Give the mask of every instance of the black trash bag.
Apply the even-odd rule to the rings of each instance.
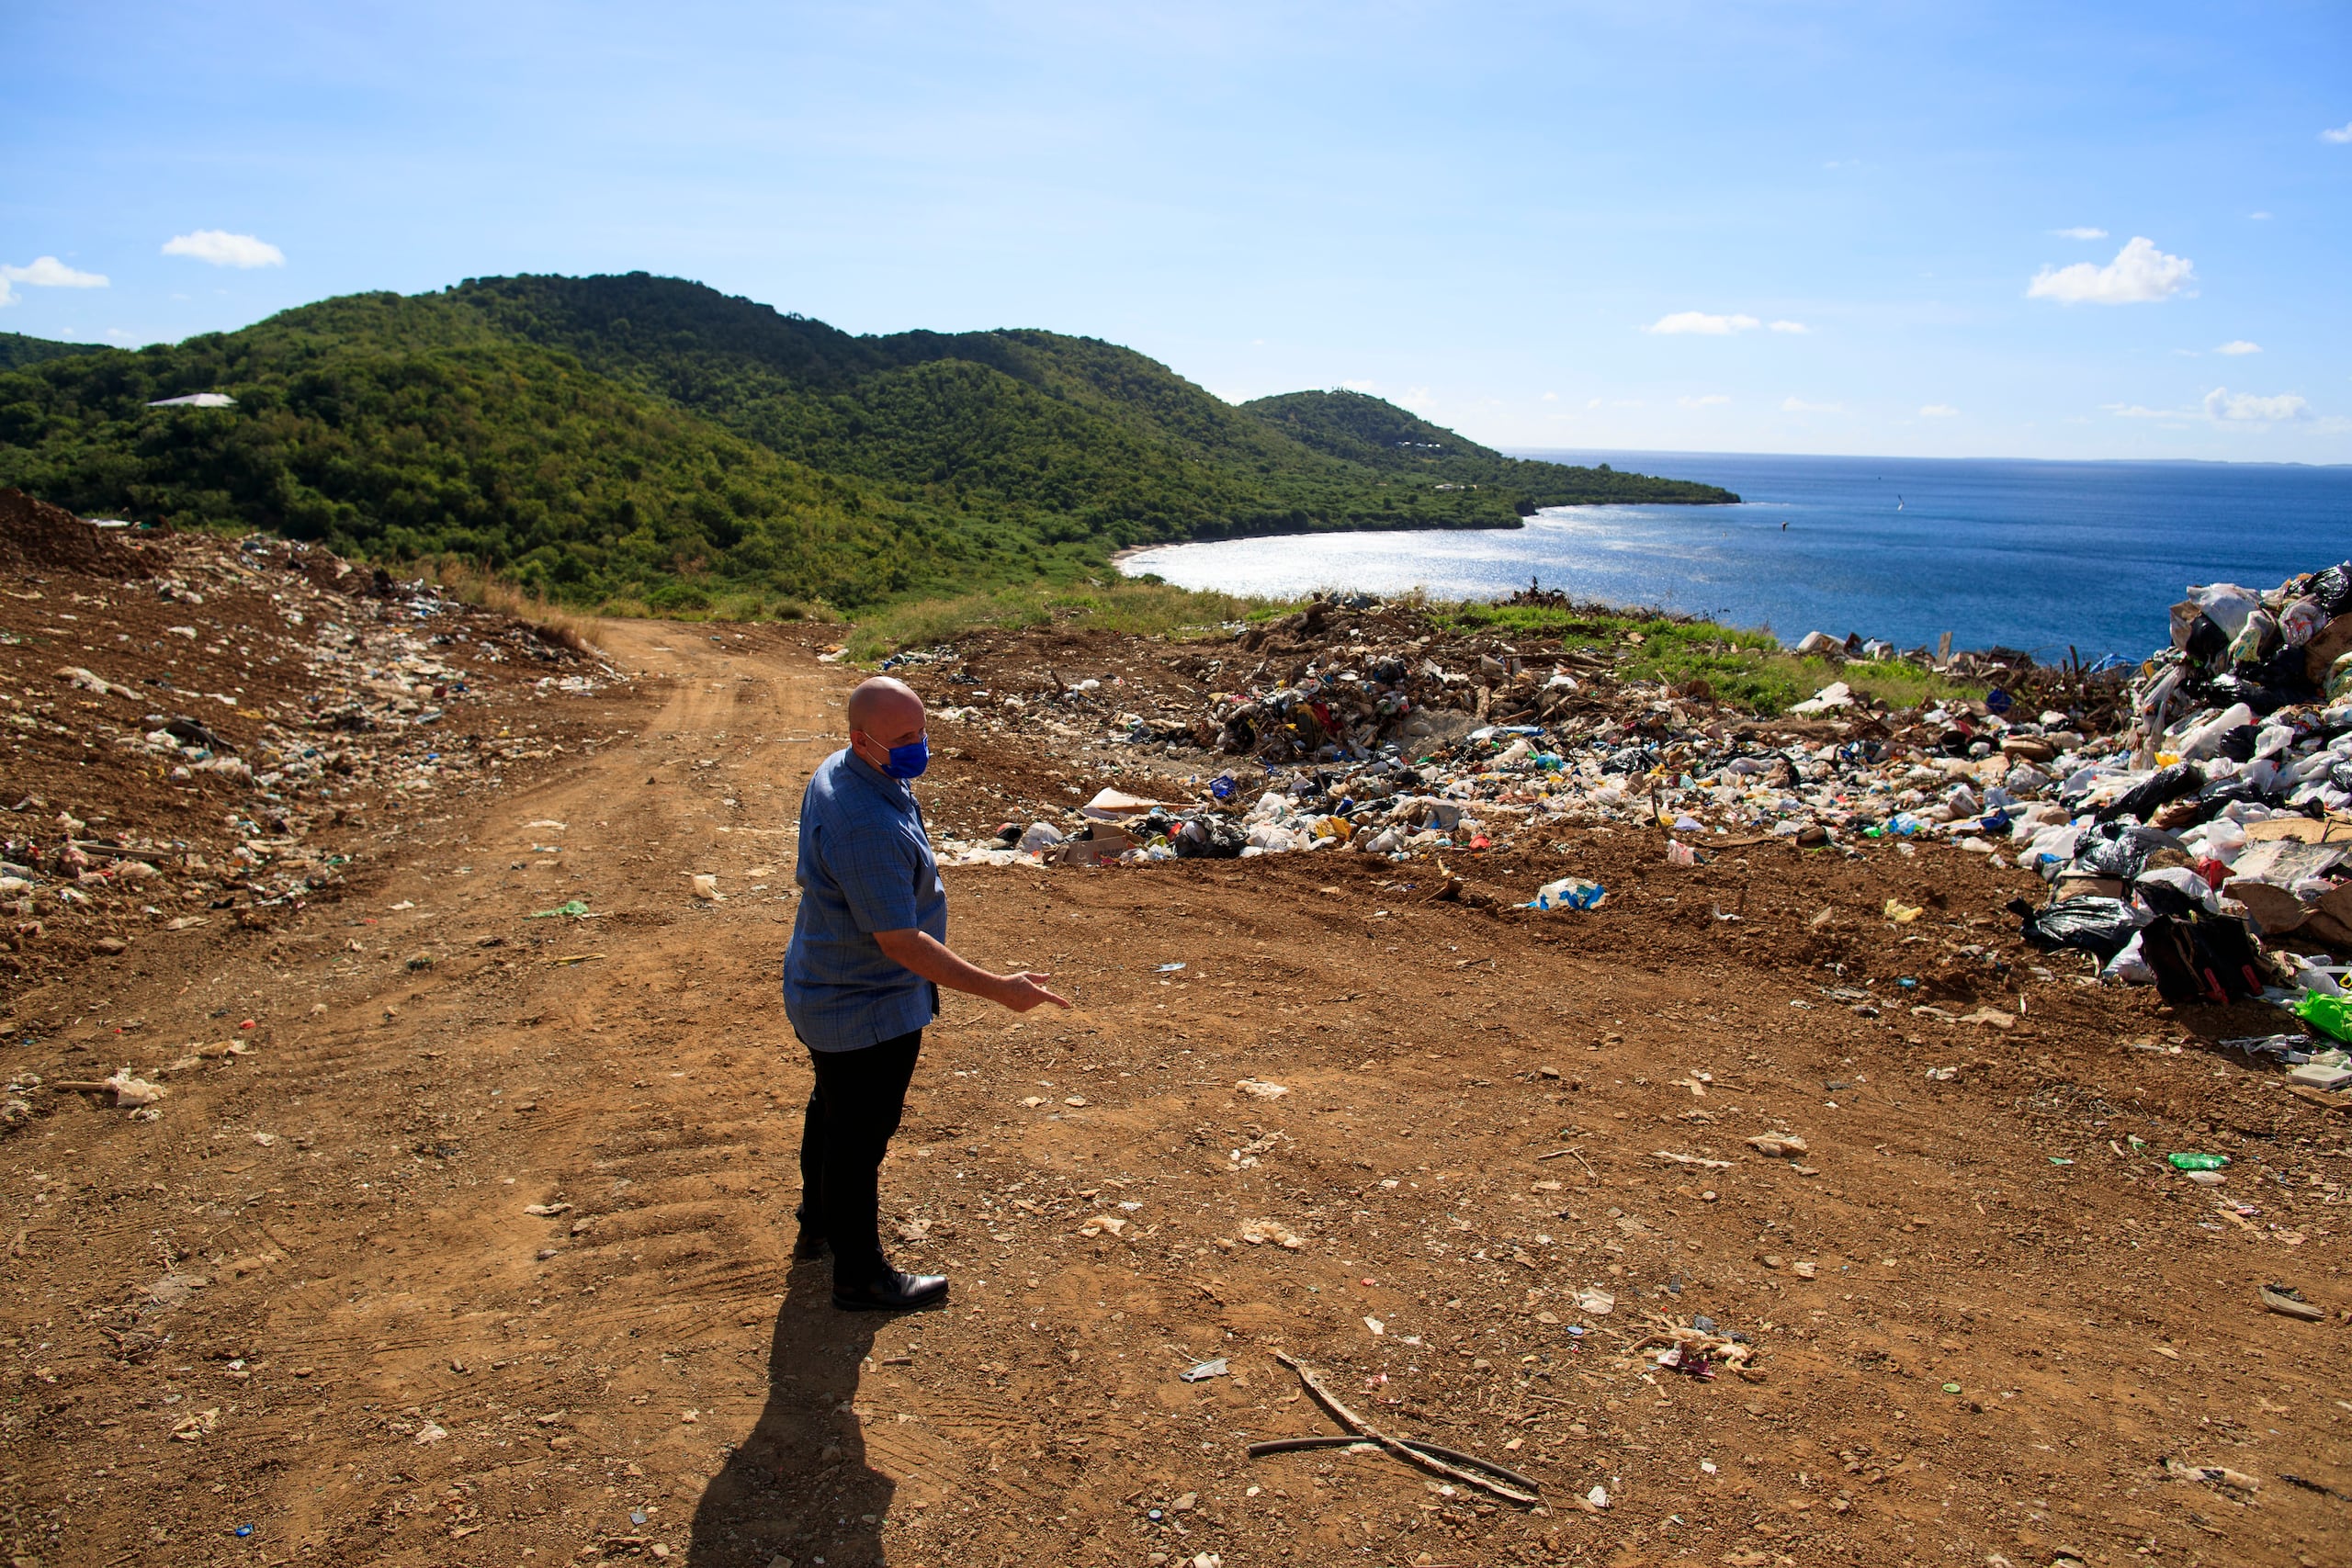
[[[2249,724],[2236,727],[2223,733],[2218,739],[2217,748],[2220,756],[2233,761],[2242,763],[2251,761],[2259,735],[2259,727]]]
[[[1646,772],[1652,765],[1651,756],[1642,747],[1626,747],[1610,754],[1603,761],[1600,771],[1605,774],[1629,774]]]
[[[2207,781],[2203,769],[2194,762],[2182,762],[2162,769],[2098,812],[2098,821],[2106,824],[2126,815],[2144,822],[2167,804],[2180,797],[2196,794],[2206,786]]]
[[[2038,951],[2052,952],[2070,947],[2090,953],[2104,964],[2127,947],[2139,931],[2129,906],[2120,899],[2082,896],[2040,909],[2022,898],[2012,899],[2007,908],[2021,919],[2021,937]]]
[[[2263,990],[2259,964],[2250,933],[2242,920],[2196,912],[2161,916],[2142,932],[2143,953],[2155,976],[2157,987],[2165,1000],[2177,1004],[2198,1001],[2220,1005],[2257,996]]]
[[[1178,858],[1238,859],[1247,843],[1246,832],[1230,819],[1210,813],[1202,813],[1171,824],[1167,830],[1170,843]]]
[[[2209,615],[2200,614],[2192,624],[2182,651],[2192,665],[2210,668],[2225,659],[2229,645],[2229,638],[2218,623]]]
[[[2183,849],[2179,837],[2171,831],[2108,822],[2089,830],[2078,840],[2075,857],[2068,869],[2087,874],[2133,880],[2145,870],[2148,859],[2159,848]]]
[[[174,717],[162,727],[164,732],[184,744],[208,748],[216,752],[223,752],[233,755],[238,752],[235,746],[201,723],[183,716]]]
[[[2283,699],[2279,705],[2314,702],[2321,699],[2323,693],[2309,676],[2307,653],[2303,647],[2283,646],[2251,670],[2254,677],[2266,690],[2279,694]],[[2241,666],[2241,677],[2247,673],[2247,668]]]
[[[2266,791],[2251,779],[2241,776],[2209,785],[2198,797],[2199,814],[2195,822],[2186,824],[2181,830],[2209,821],[2232,804],[2283,805],[2286,793],[2275,787]]]
[[[2327,771],[2326,776],[2330,784],[2337,790],[2352,791],[2352,761],[2334,764]]]
[[[2332,617],[2352,609],[2352,562],[2347,562],[2313,574],[2305,591]]]
[[[2184,916],[2201,910],[2203,906],[2200,900],[2165,881],[2150,879],[2133,885],[2133,891],[2141,900],[2160,916]]]

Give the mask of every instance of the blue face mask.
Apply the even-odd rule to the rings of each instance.
[[[889,777],[902,781],[910,781],[921,776],[927,769],[929,755],[927,737],[919,737],[915,741],[888,749],[888,764],[882,770]]]

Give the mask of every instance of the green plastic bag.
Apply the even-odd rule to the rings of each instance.
[[[2223,1168],[2230,1163],[2229,1156],[2207,1153],[2183,1151],[2172,1153],[2168,1157],[2169,1163],[2176,1168],[2186,1171],[2210,1171]]]
[[[2297,1016],[2324,1033],[2339,1041],[2352,1043],[2352,997],[2329,995],[2307,990],[2292,1008]]]

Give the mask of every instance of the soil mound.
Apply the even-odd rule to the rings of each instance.
[[[144,550],[75,516],[72,512],[32,497],[15,488],[0,488],[0,571],[68,570],[94,576],[144,575],[147,558]]]

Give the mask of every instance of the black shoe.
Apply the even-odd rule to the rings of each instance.
[[[814,1261],[824,1256],[828,1245],[823,1234],[803,1227],[797,1235],[792,1250],[792,1256],[795,1261]]]
[[[854,1311],[911,1312],[944,1305],[947,1297],[949,1280],[944,1275],[915,1275],[891,1271],[863,1286],[845,1289],[836,1283],[832,1298],[837,1310]]]

